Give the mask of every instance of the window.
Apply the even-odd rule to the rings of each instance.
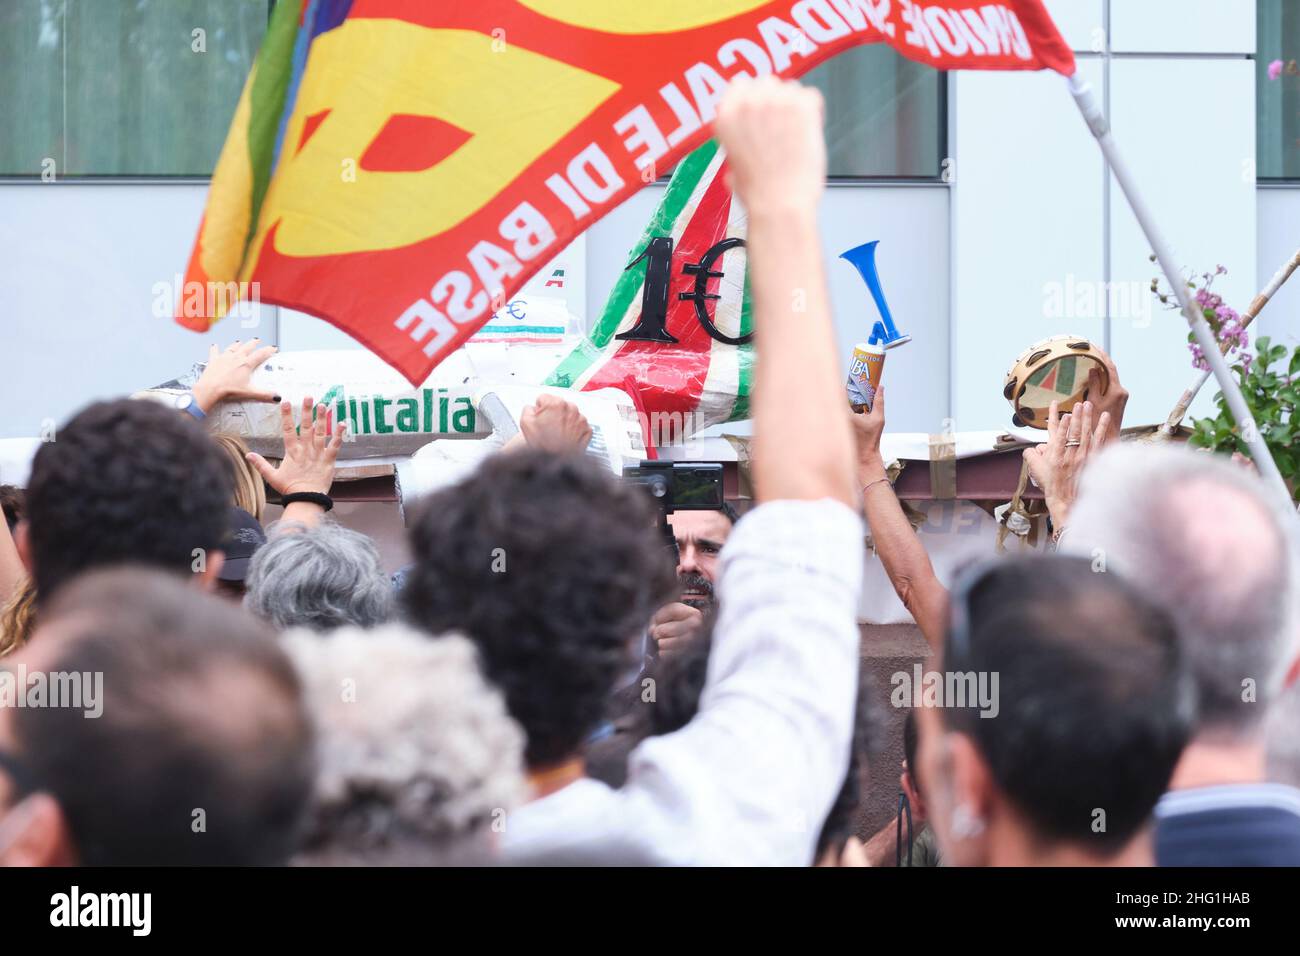
[[[0,176],[37,176],[51,172],[57,177],[207,177],[213,170],[244,83],[265,31],[269,7],[267,0],[5,0],[0,5],[0,115]]]
[[[56,177],[207,177],[213,170],[245,80],[265,32],[270,2],[259,0],[1,0],[0,11],[0,115],[0,176],[36,177],[53,172]],[[804,77],[826,96],[829,177],[938,179],[946,146],[945,74],[902,58],[884,43],[846,50]]]
[[[1300,180],[1300,4],[1292,0],[1258,0],[1257,15],[1257,178],[1261,180]],[[1270,65],[1280,61],[1280,74],[1270,79]]]
[[[828,150],[828,171],[830,178],[940,178],[946,147],[946,73],[905,59],[884,43],[849,48],[805,75],[802,81],[820,88],[826,100],[826,131]]]

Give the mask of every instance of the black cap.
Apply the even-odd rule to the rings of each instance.
[[[246,510],[237,507],[230,510],[230,526],[223,543],[225,559],[218,576],[219,580],[226,582],[243,583],[252,556],[267,540],[264,530],[258,521]]]

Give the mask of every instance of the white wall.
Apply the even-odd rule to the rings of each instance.
[[[1254,54],[1256,42],[1255,0],[1110,0],[1110,41],[1112,51],[1123,53],[1223,54]]]
[[[198,335],[153,314],[155,283],[174,283],[176,273],[183,273],[199,223],[206,187],[198,185],[0,184],[0,408],[0,437],[39,435],[44,419],[60,422],[89,401],[118,395],[172,379],[206,357],[208,345],[261,334],[273,339],[273,311],[257,315],[258,327],[242,328],[238,317],[228,317],[208,335]]]
[[[1104,280],[1104,165],[1059,75],[1047,74],[972,72],[955,74],[957,176],[953,185],[952,366],[953,412],[957,431],[1008,428],[1013,410],[1002,394],[1004,376],[1021,351],[1038,340],[1066,332],[1104,341],[1104,315],[1076,308],[1075,286]],[[1080,71],[1098,87],[1103,80],[1099,59],[1080,57]],[[1052,290],[1060,291],[1063,316],[1048,316]]]
[[[1132,395],[1126,422],[1132,424],[1161,422],[1194,374],[1186,344],[1187,325],[1176,313],[1162,311],[1146,291],[1158,269],[1117,185],[1107,181],[1099,151],[1080,119],[1062,80],[1051,73],[1029,75],[966,72],[954,74],[957,177],[953,189],[953,404],[958,429],[1003,428],[1011,409],[1000,393],[1002,375],[1019,352],[1038,339],[1065,332],[1088,336],[1110,350]],[[1215,286],[1242,309],[1256,290],[1256,188],[1253,181],[1254,136],[1254,14],[1254,0],[1060,0],[1049,5],[1076,54],[1080,69],[1108,110],[1117,143],[1177,260],[1195,273],[1222,264],[1230,271]],[[1065,292],[1066,315],[1052,314],[1051,288]],[[1212,388],[1193,407],[1193,413],[1209,409]]]
[[[1211,271],[1221,263],[1229,272],[1215,280],[1214,289],[1241,310],[1256,293],[1256,189],[1253,179],[1255,110],[1239,107],[1254,100],[1254,62],[1240,58],[1131,58],[1117,59],[1111,66],[1113,132],[1177,261],[1194,273]],[[1111,321],[1112,352],[1123,377],[1126,369],[1140,370],[1142,388],[1133,388],[1127,419],[1134,424],[1162,421],[1197,372],[1190,366],[1187,323],[1177,311],[1158,309],[1152,317]],[[1111,190],[1111,271],[1113,279],[1147,285],[1159,270],[1148,258],[1151,251],[1117,186]],[[1171,136],[1178,124],[1152,121],[1169,102],[1197,104],[1187,115],[1213,117],[1213,136]],[[1191,408],[1193,416],[1211,411],[1214,388],[1205,388]]]

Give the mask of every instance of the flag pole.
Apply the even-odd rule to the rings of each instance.
[[[1282,285],[1300,266],[1300,248],[1276,272],[1266,287],[1257,294],[1240,318],[1241,329],[1247,328]],[[1192,386],[1185,391],[1157,434],[1160,439],[1169,437],[1179,425],[1187,412],[1188,408],[1210,376],[1210,369],[1207,367],[1198,374]],[[1225,342],[1220,350],[1225,352],[1229,344]]]
[[[1108,121],[1094,95],[1090,84],[1080,78],[1077,72],[1067,78],[1070,91],[1084,119],[1087,123],[1175,294],[1194,335],[1218,383],[1233,417],[1261,475],[1283,498],[1290,509],[1295,508],[1292,498],[1262,435],[1229,368],[1217,342],[1200,309],[1196,307],[1176,265],[1114,141]]]

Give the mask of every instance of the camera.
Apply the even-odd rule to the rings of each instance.
[[[714,462],[681,462],[644,460],[638,465],[624,468],[623,478],[643,486],[659,506],[663,518],[675,511],[690,510],[721,510],[724,502],[723,483],[723,464]]]

